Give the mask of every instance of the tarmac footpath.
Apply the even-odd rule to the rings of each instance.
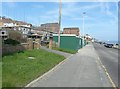
[[[92,43],[87,45],[86,46],[78,51],[79,52],[69,57],[62,62],[58,65],[46,73],[42,76],[41,76],[37,79],[36,79],[27,85],[26,87],[112,87],[112,85],[101,64],[99,60],[98,61],[98,56],[94,48]]]

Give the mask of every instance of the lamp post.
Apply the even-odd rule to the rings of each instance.
[[[59,9],[59,26],[58,39],[58,47],[60,47],[60,35],[61,23],[61,15],[62,5],[62,1],[60,0]]]
[[[83,12],[83,47],[84,45],[84,20],[85,20],[84,16],[86,13],[87,12]]]

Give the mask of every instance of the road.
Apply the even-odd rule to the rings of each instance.
[[[104,47],[104,45],[100,44],[94,43],[94,48],[95,48],[98,55],[99,56],[102,63],[106,68],[108,72],[116,86],[118,86],[118,55],[119,57],[118,53],[118,49],[108,48]]]
[[[86,46],[78,51],[78,53],[66,59],[65,60],[65,61],[58,66],[56,67],[51,71],[50,71],[41,77],[40,77],[37,79],[28,84],[26,87],[112,87],[110,81],[105,73],[105,72],[102,67],[98,60],[98,57],[92,44],[90,44]]]

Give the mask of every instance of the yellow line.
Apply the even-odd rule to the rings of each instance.
[[[109,74],[107,70],[103,64],[102,63],[99,57],[98,56],[98,60],[103,68],[107,76],[110,81],[110,82],[112,85],[114,89],[118,89],[117,88],[115,84]]]

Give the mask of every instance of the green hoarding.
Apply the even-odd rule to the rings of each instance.
[[[82,39],[81,38],[74,35],[61,35],[60,38],[60,48],[68,49],[73,50],[78,50],[78,49],[82,48]],[[58,42],[58,35],[53,35],[53,41]]]

